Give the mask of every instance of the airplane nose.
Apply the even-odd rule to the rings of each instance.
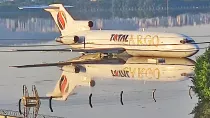
[[[193,49],[192,53],[189,55],[191,56],[196,54],[199,50],[199,46],[196,44],[194,44],[192,45]]]
[[[199,50],[199,46],[196,44],[194,44],[194,45],[196,52],[195,52],[196,54]]]

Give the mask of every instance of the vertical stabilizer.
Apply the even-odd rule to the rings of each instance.
[[[75,80],[74,82],[74,79],[70,79],[68,75],[66,75],[70,73],[67,72],[63,72],[55,87],[54,91],[51,93],[46,95],[49,97],[51,96],[54,97],[55,100],[60,100],[64,101],[67,100],[68,96],[72,93],[77,84]],[[76,73],[72,73],[70,74],[74,74]]]
[[[50,12],[54,20],[60,31],[62,35],[62,36],[66,36],[71,33],[74,32],[72,28],[72,23],[73,25],[74,19],[72,17],[66,10],[62,4],[53,4],[49,5],[49,8],[45,8],[46,11]]]
[[[70,36],[74,36],[74,33],[81,31],[85,31],[90,30],[91,27],[93,27],[93,22],[91,21],[75,21],[70,14],[66,11],[65,7],[73,7],[71,6],[64,6],[61,4],[52,4],[48,6],[31,6],[17,7],[20,9],[44,9],[44,10],[49,12],[52,16],[55,22],[58,27],[58,28],[61,33],[61,37]]]
[[[57,100],[61,100],[63,101],[67,100],[67,99],[71,94],[72,96],[73,90],[74,92],[75,87],[80,86],[90,86],[91,79],[86,77],[85,75],[79,73],[75,73],[64,71],[63,71],[61,76],[57,83],[53,92],[49,94],[46,95],[49,97],[54,97],[53,99]]]

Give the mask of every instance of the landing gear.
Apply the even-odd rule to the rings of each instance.
[[[97,84],[96,83],[95,80],[91,80],[90,82],[90,86],[93,87]]]
[[[111,58],[115,55],[112,53],[104,53],[104,57],[107,58]]]

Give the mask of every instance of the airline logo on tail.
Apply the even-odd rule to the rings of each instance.
[[[61,78],[59,85],[60,91],[63,96],[64,94],[68,93],[69,85],[67,78],[64,74]]]
[[[59,11],[57,15],[57,21],[60,29],[63,30],[64,30],[67,23],[67,21],[65,13],[63,11]]]

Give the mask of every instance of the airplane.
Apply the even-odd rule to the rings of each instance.
[[[108,30],[92,30],[93,25],[94,25],[93,21],[86,21],[74,20],[72,16],[66,11],[65,7],[74,7],[72,6],[64,6],[61,4],[52,4],[48,6],[19,7],[19,9],[32,9],[39,8],[43,9],[51,14],[55,22],[59,29],[61,36],[55,39],[57,43],[58,42],[67,45],[71,46],[73,48],[53,49],[26,49],[8,50],[13,52],[20,51],[68,51],[83,52],[84,54],[89,53],[101,53],[110,55],[115,54],[124,53],[128,55],[135,56],[140,56],[163,57],[187,57],[191,56],[195,54],[199,51],[199,47],[192,38],[183,34],[173,33],[153,32],[141,31],[143,32],[138,31],[134,31]]]
[[[91,57],[89,54],[88,56],[84,55],[68,61],[64,62],[52,63],[39,64],[27,65],[13,66],[11,67],[21,68],[38,67],[42,67],[57,66],[61,68],[62,72],[61,76],[57,83],[53,92],[47,95],[48,97],[53,96],[55,100],[60,100],[65,101],[69,96],[73,95],[73,90],[78,86],[86,86],[93,87],[97,85],[95,79],[111,79],[122,80],[147,81],[171,82],[182,81],[187,80],[194,75],[194,69],[195,61],[187,58],[163,58],[141,57],[113,57],[107,58],[107,56],[101,56],[100,54],[96,55],[95,54]]]

